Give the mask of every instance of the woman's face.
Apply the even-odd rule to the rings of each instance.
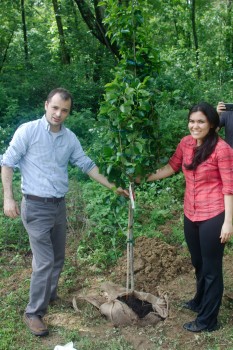
[[[203,141],[203,140],[209,132],[211,126],[205,115],[201,111],[197,111],[192,113],[189,118],[188,127],[191,135],[196,141],[197,139],[197,145],[199,146]]]

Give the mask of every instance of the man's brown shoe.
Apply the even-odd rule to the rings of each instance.
[[[25,313],[23,319],[26,324],[28,327],[31,333],[37,336],[45,336],[49,334],[49,332],[46,326],[43,322],[41,317],[36,315],[29,315]]]

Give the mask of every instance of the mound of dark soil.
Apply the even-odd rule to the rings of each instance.
[[[188,272],[192,268],[189,257],[182,256],[179,248],[170,245],[157,238],[140,237],[135,240],[134,249],[134,276],[135,290],[148,292],[153,294],[153,292],[159,285],[163,285],[172,280],[179,275]],[[111,279],[116,283],[123,285],[125,285],[127,270],[127,257],[125,252],[124,256],[120,258],[112,274]]]

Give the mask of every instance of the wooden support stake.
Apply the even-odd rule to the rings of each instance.
[[[134,208],[134,198],[133,200],[134,184],[132,183],[131,182],[129,191],[131,195],[130,197],[131,197],[129,202],[128,221],[127,245],[127,275],[126,290],[128,294],[129,290],[132,292],[134,289],[134,259],[133,248],[134,242],[133,238]]]

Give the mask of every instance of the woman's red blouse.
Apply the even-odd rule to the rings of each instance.
[[[206,161],[202,163],[194,170],[187,170],[184,166],[184,164],[190,164],[192,160],[193,155],[196,144],[196,140],[190,135],[183,138],[178,145],[176,150],[172,157],[170,158],[169,163],[173,170],[176,172],[182,167],[186,182],[186,186],[184,200],[184,214],[192,221],[201,221],[209,219],[219,214],[224,211],[224,194],[233,195],[233,150],[225,141],[220,138],[213,152]]]

